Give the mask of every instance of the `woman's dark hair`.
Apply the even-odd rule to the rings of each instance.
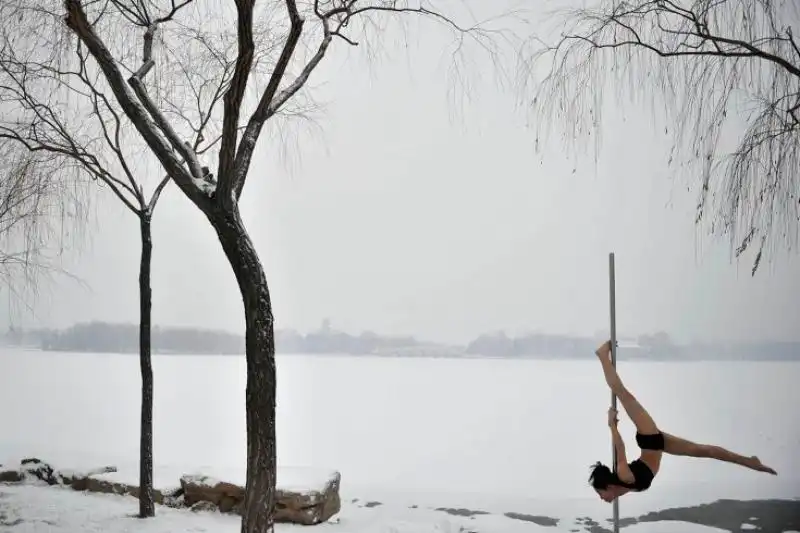
[[[617,485],[621,483],[617,475],[606,465],[600,462],[596,462],[591,468],[591,474],[590,472],[589,482],[592,487],[599,490],[603,490],[609,487],[609,485]]]

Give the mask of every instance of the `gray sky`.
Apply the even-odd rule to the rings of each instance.
[[[393,55],[368,65],[360,51],[340,47],[312,80],[315,98],[326,105],[316,116],[316,127],[294,122],[283,139],[264,135],[243,196],[243,213],[268,273],[278,327],[310,330],[328,316],[338,329],[414,335],[426,339],[463,343],[483,332],[499,329],[592,335],[608,325],[607,253],[616,251],[618,275],[618,326],[621,336],[666,330],[678,339],[799,339],[797,302],[800,297],[799,257],[778,253],[756,278],[749,277],[750,259],[737,266],[730,258],[728,241],[711,239],[693,225],[696,190],[672,175],[665,162],[668,145],[662,129],[638,108],[619,109],[608,120],[604,148],[597,168],[586,158],[576,168],[556,141],[541,154],[534,153],[534,133],[510,93],[494,86],[485,63],[474,64],[472,100],[464,103],[452,97],[452,81],[435,51],[441,43],[428,27],[416,48],[388,47]],[[153,294],[155,323],[244,330],[240,294],[214,233],[200,213],[171,184],[156,211]],[[67,266],[90,285],[88,289],[65,279],[43,296],[33,317],[17,318],[17,323],[62,326],[83,320],[137,321],[138,221],[108,193],[103,193],[96,223],[82,253],[70,258]]]

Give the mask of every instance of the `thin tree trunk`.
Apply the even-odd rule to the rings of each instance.
[[[241,529],[241,533],[269,533],[273,531],[273,515],[276,479],[276,442],[275,423],[276,373],[273,316],[266,276],[257,253],[238,214],[238,208],[234,207],[231,212],[214,214],[210,217],[239,284],[244,306],[246,323],[246,350],[247,372],[246,403],[247,450],[247,479]]]
[[[151,232],[151,214],[145,210],[140,216],[141,240],[142,246],[139,278],[140,300],[140,327],[139,332],[141,377],[142,379],[141,406],[140,447],[139,513],[140,518],[154,517],[155,513],[153,490],[153,374],[151,356],[151,311],[152,307],[151,284],[152,237]]]

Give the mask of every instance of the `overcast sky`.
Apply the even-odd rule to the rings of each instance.
[[[278,328],[315,329],[326,316],[334,327],[354,332],[367,329],[386,334],[411,334],[434,341],[465,342],[483,332],[504,329],[510,333],[529,331],[589,335],[608,327],[608,252],[615,251],[617,260],[618,330],[624,336],[665,330],[678,339],[799,339],[800,258],[778,253],[751,279],[749,259],[739,264],[731,260],[729,242],[712,239],[693,225],[697,193],[667,167],[664,130],[638,107],[618,108],[608,118],[604,147],[597,168],[587,157],[574,166],[557,141],[537,155],[533,132],[511,93],[493,85],[486,62],[473,63],[471,101],[456,100],[434,27],[421,32],[417,47],[388,46],[392,56],[368,63],[361,51],[340,47],[312,80],[313,95],[326,106],[316,115],[316,127],[296,122],[282,138],[263,136],[242,200],[246,223],[266,267]],[[153,310],[156,324],[244,330],[241,299],[233,276],[211,227],[172,184],[159,205],[154,219]],[[108,193],[104,193],[82,252],[69,258],[66,266],[88,286],[62,279],[38,300],[35,316],[16,314],[16,324],[66,327],[77,320],[137,321],[138,221]]]

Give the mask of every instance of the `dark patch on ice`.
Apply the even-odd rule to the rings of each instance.
[[[0,511],[0,526],[11,527],[16,526],[22,523],[23,521],[22,519],[18,518],[14,520],[10,520],[10,518],[4,513]]]
[[[520,513],[512,512],[508,512],[503,515],[509,518],[522,521],[529,522],[545,527],[557,527],[559,520],[557,519],[545,516],[539,516]]]
[[[606,528],[598,524],[597,522],[591,521],[591,523],[585,521],[585,525],[590,526],[585,529],[590,533],[613,533],[612,530]]]
[[[362,507],[371,508],[383,505],[383,503],[378,501],[367,501]]]
[[[598,522],[589,517],[576,517],[574,520],[574,526],[581,526],[585,529],[573,529],[570,531],[574,532],[587,531],[593,533],[612,533],[601,526],[600,526]]]
[[[743,524],[756,525],[755,533],[782,533],[786,531],[800,531],[800,499],[789,500],[766,499],[745,501],[735,500],[722,500],[690,507],[672,508],[649,513],[638,517],[625,517],[620,519],[620,529],[639,523],[667,521],[676,521],[712,527],[733,533],[741,533]],[[603,524],[589,517],[576,517],[570,533],[612,533],[611,527],[612,519],[604,518]],[[545,527],[556,527],[559,521],[553,518],[516,512],[506,512],[504,517],[529,522]],[[441,508],[435,509],[455,516],[470,517],[491,514],[485,511],[460,508]],[[419,508],[415,504],[409,508]]]
[[[624,527],[636,524],[637,523],[642,519],[640,519],[628,517],[626,518],[620,518],[619,521],[620,527]],[[613,518],[608,518],[606,521],[612,524],[613,524]]]
[[[732,533],[741,531],[741,525],[754,520],[758,521],[757,532],[762,533],[779,533],[790,530],[800,530],[800,500],[751,500],[747,501],[731,500],[719,500],[715,502],[692,507],[667,509],[647,514],[638,518],[638,522],[655,522],[665,520],[673,520],[682,521],[724,529]]]
[[[443,512],[455,516],[465,517],[469,517],[477,515],[486,515],[491,514],[485,511],[477,510],[473,510],[462,508],[445,508],[437,508],[434,510]]]
[[[800,500],[752,500],[748,501],[730,500],[722,500],[690,507],[672,508],[649,513],[636,518],[628,517],[620,519],[620,529],[639,523],[667,521],[676,521],[713,527],[733,533],[741,533],[743,524],[754,524],[757,529],[751,530],[760,533],[781,533],[792,530],[796,531],[800,530]],[[589,517],[579,517],[574,520],[576,526],[582,526],[584,531],[591,533],[612,533],[612,529],[605,527]],[[613,519],[605,519],[610,524]],[[572,529],[573,533],[581,531]]]

